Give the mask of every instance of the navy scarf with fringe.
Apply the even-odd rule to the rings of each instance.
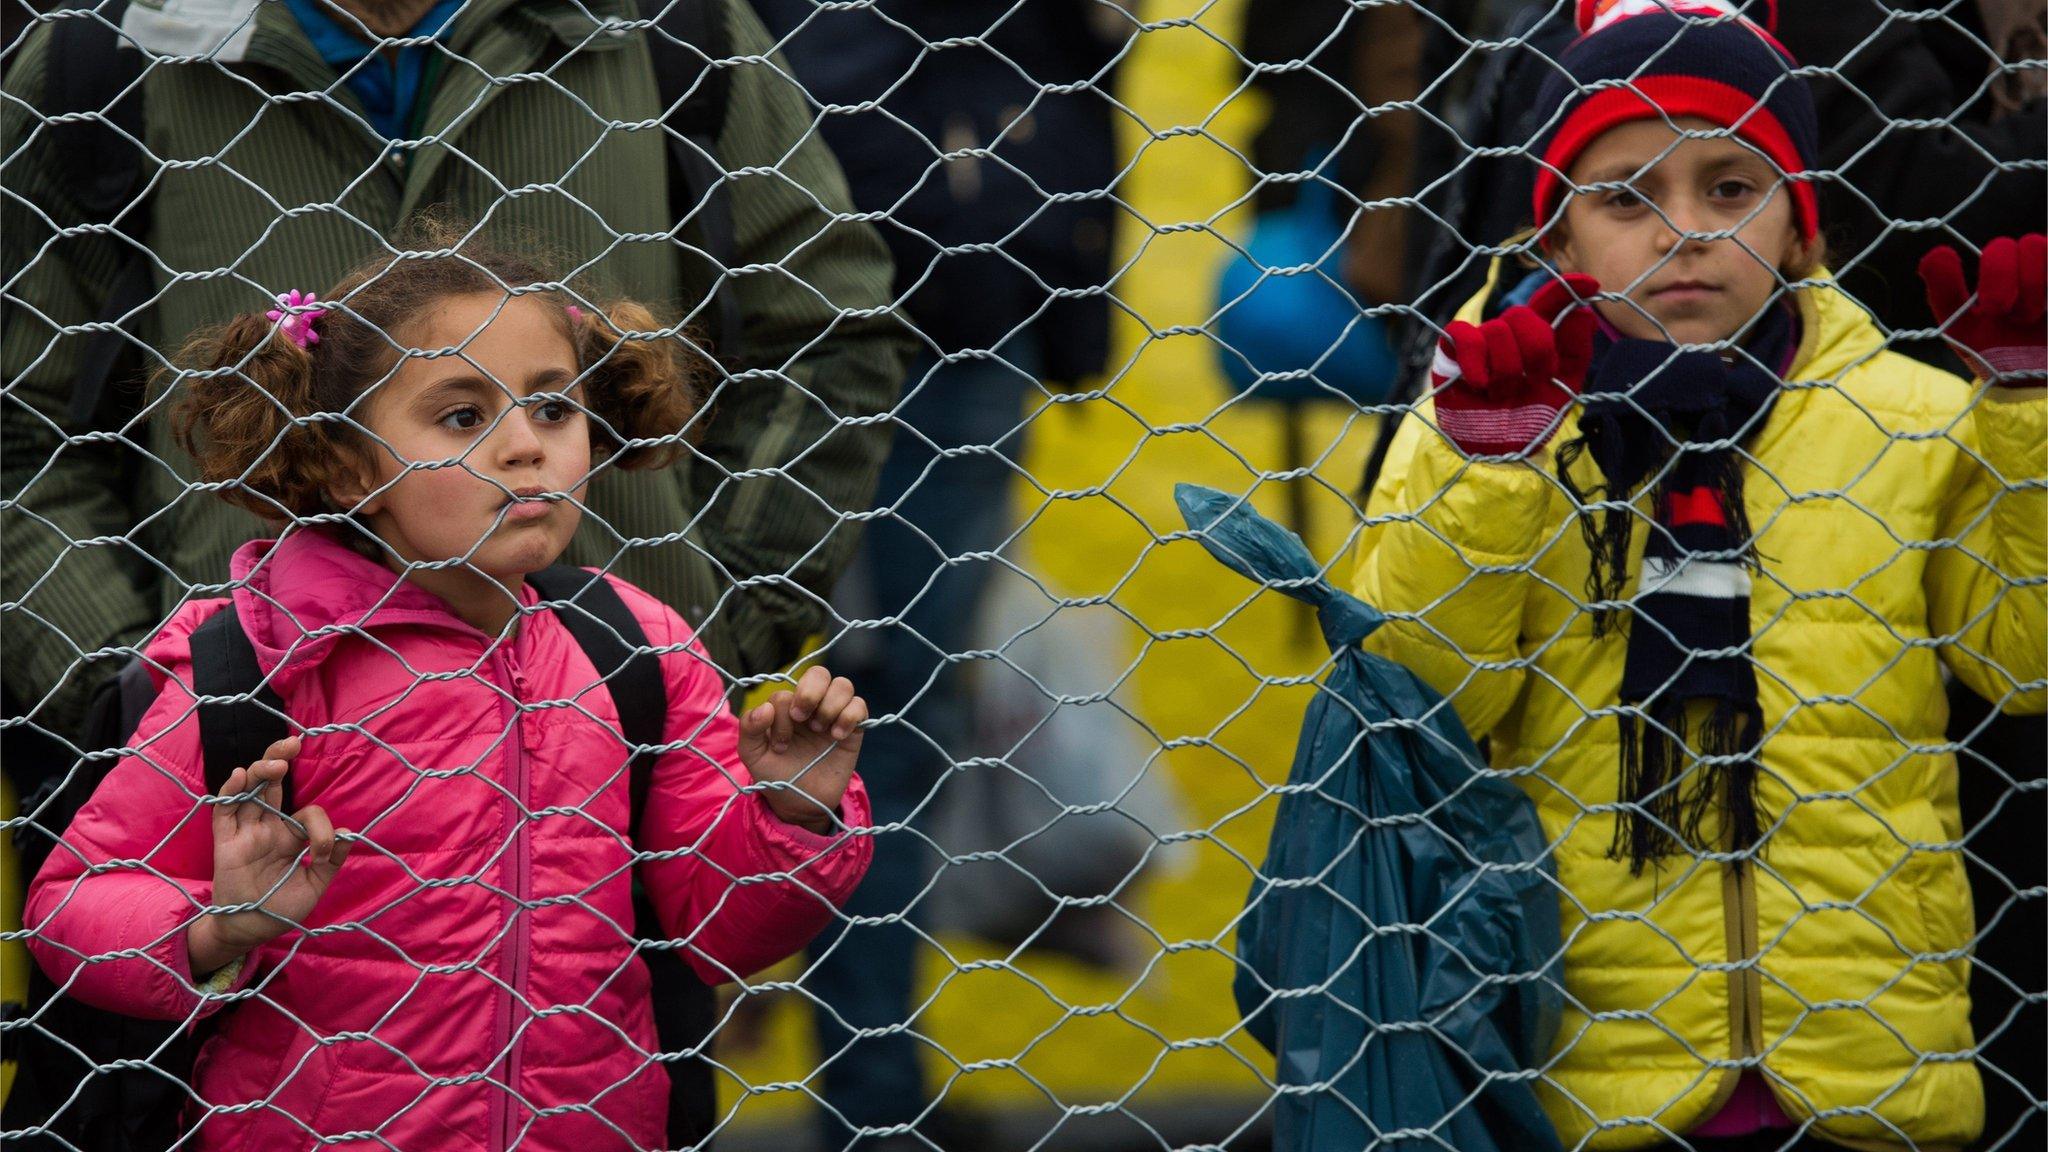
[[[1597,637],[1611,631],[1618,607],[1630,617],[1620,697],[1620,812],[1611,853],[1639,875],[1646,863],[1680,850],[1701,851],[1702,819],[1717,807],[1727,852],[1744,853],[1760,839],[1757,756],[1764,726],[1750,644],[1749,598],[1757,554],[1743,499],[1741,446],[1762,427],[1800,340],[1798,315],[1787,302],[1761,315],[1739,352],[1684,351],[1666,342],[1601,338],[1586,386],[1578,436],[1558,450],[1558,476],[1574,500],[1593,562],[1587,588]],[[1635,597],[1622,605],[1635,511],[1624,506],[1648,486],[1652,522]],[[1583,492],[1570,476],[1572,462],[1590,453],[1605,482]]]

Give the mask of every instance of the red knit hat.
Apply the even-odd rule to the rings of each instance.
[[[1803,79],[1791,73],[1797,62],[1770,33],[1775,24],[1774,0],[1751,2],[1748,12],[1764,17],[1762,26],[1740,13],[1734,0],[1577,0],[1581,35],[1557,60],[1561,70],[1547,78],[1537,101],[1551,127],[1534,150],[1541,162],[1533,188],[1534,218],[1540,230],[1552,218],[1569,186],[1563,175],[1582,151],[1607,130],[1637,120],[1696,117],[1724,127],[1755,148],[1788,176],[1808,171],[1818,150],[1818,128],[1812,97]],[[1819,232],[1818,198],[1811,182],[1795,180],[1788,184],[1800,237],[1811,243]]]

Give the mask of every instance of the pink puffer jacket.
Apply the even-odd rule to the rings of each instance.
[[[347,1132],[363,1145],[410,1150],[659,1148],[668,1104],[643,963],[633,954],[628,759],[615,708],[590,662],[552,611],[526,615],[515,640],[495,646],[437,599],[315,529],[238,551],[233,604],[292,719],[313,733],[290,772],[295,805],[321,804],[336,824],[362,837],[307,924],[253,953],[195,1072],[195,1088],[208,1107],[196,1140],[205,1149],[299,1149]],[[125,757],[85,807],[30,889],[31,948],[50,975],[86,1002],[134,1016],[176,1019],[223,1009],[194,992],[184,930],[210,898],[211,832],[190,682],[189,633],[227,601],[189,603],[147,647],[163,688]],[[671,936],[690,941],[689,963],[713,984],[752,973],[797,950],[825,926],[865,872],[872,845],[866,836],[818,836],[778,820],[749,784],[720,682],[682,620],[642,591],[617,585],[661,655],[669,703],[666,739],[682,746],[660,758],[649,793],[642,853],[674,853],[637,867]],[[868,824],[866,797],[856,779],[840,809],[849,828]]]

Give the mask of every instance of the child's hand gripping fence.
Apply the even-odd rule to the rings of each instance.
[[[1647,499],[1565,484],[1543,448],[1464,452],[1438,434],[1430,352],[1540,293],[1529,191],[1550,129],[1534,97],[1576,38],[1575,11],[1656,6],[1416,0],[449,0],[394,28],[386,6],[322,0],[10,3],[0,64],[0,633],[6,708],[0,899],[0,1143],[74,1148],[365,1147],[840,1149],[1647,1148],[1754,1116],[1759,1147],[2036,1148],[2048,1115],[2042,927],[2048,505],[2035,255],[2048,170],[2039,23],[2029,6],[1942,0],[1783,3],[1776,32],[1816,97],[1819,153],[1733,221],[1707,220],[1655,173],[1720,135],[1687,117],[1632,170],[1550,174],[1572,204],[1641,191],[1639,215],[1686,239],[1598,297],[1639,320],[1687,251],[1734,245],[1773,265],[1766,295],[1795,316],[1785,388],[1754,438],[1719,445],[1742,472],[1755,551],[1747,635],[1692,653],[1751,667],[1762,721],[1755,851],[1680,827],[1637,883],[1608,855],[1619,812],[1657,805],[1618,791],[1619,664],[1627,631],[1592,637],[1595,610],[1626,620],[1642,589],[1634,553],[1612,599],[1588,593],[1585,507],[1669,534]],[[679,614],[703,648],[650,629],[639,658],[744,707],[822,661],[872,704],[854,809],[876,854],[856,895],[834,903],[807,828],[748,824],[785,856],[736,856],[728,838],[773,785],[746,784],[678,842],[636,840],[628,796],[636,751],[709,788],[704,717],[644,740],[617,713],[653,693],[593,670],[540,692],[484,641],[428,664],[360,620],[282,616],[280,642],[379,650],[401,678],[385,692],[226,693],[272,714],[325,706],[294,768],[353,846],[314,917],[212,985],[176,945],[216,905],[181,816],[208,817],[197,754],[140,722],[181,671],[148,654],[199,603],[272,591],[229,566],[236,547],[280,529],[222,501],[260,472],[203,482],[173,432],[187,337],[333,283],[362,260],[408,256],[407,224],[432,207],[480,243],[545,249],[545,275],[501,288],[600,321],[620,297],[661,304],[646,339],[717,358],[701,408],[633,446],[680,456],[650,472],[594,464],[565,563],[606,571]],[[280,415],[257,463],[323,436],[399,459],[372,406],[265,394]],[[758,972],[717,947],[720,926],[761,910],[814,916],[823,930]],[[1799,186],[1817,195],[1829,251],[1811,268],[1761,251],[1753,227]],[[55,842],[114,765],[161,809],[68,848]],[[634,880],[682,861],[711,895],[667,928],[636,925]],[[474,368],[492,353],[481,329],[435,344],[395,322],[364,346]],[[108,888],[163,917],[80,944],[66,924]],[[450,685],[476,691],[430,735],[390,725]],[[30,865],[54,853],[79,867],[24,920]],[[490,469],[454,450],[393,465],[415,477]],[[612,743],[560,771],[545,756],[596,724]],[[1938,243],[1954,245],[1930,311],[1913,270]],[[337,534],[361,509],[332,503],[281,520]],[[1944,342],[2016,376],[1973,389]],[[73,1016],[71,990],[161,1017]],[[1577,400],[1541,426],[1560,450],[1577,430]],[[1977,252],[2017,287],[1980,300]],[[1174,503],[1183,478],[1243,496]],[[27,1035],[63,1058],[15,1070]],[[534,859],[600,860],[598,874],[532,868]],[[29,944],[60,974],[31,991]]]

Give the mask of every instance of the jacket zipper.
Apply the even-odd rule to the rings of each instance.
[[[530,926],[524,909],[529,898],[530,844],[524,813],[530,802],[528,774],[520,707],[525,695],[525,678],[502,647],[496,656],[507,687],[513,688],[514,700],[508,704],[508,726],[513,764],[514,817],[519,823],[514,839],[512,890],[518,905],[512,914],[519,919],[509,938],[508,991],[505,1001],[502,1047],[509,1044],[506,1059],[506,1087],[497,1100],[498,1148],[512,1149],[516,1135],[511,1099],[519,1090],[522,1070],[521,1041],[513,1038],[514,1020],[524,999]]]
[[[1730,963],[1744,965],[1729,969],[1731,1056],[1743,1061],[1762,1053],[1761,978],[1755,964],[1759,946],[1753,863],[1723,867],[1725,932]],[[1733,1095],[1746,1068],[1734,1068],[1723,1079],[1707,1116],[1717,1113]]]

